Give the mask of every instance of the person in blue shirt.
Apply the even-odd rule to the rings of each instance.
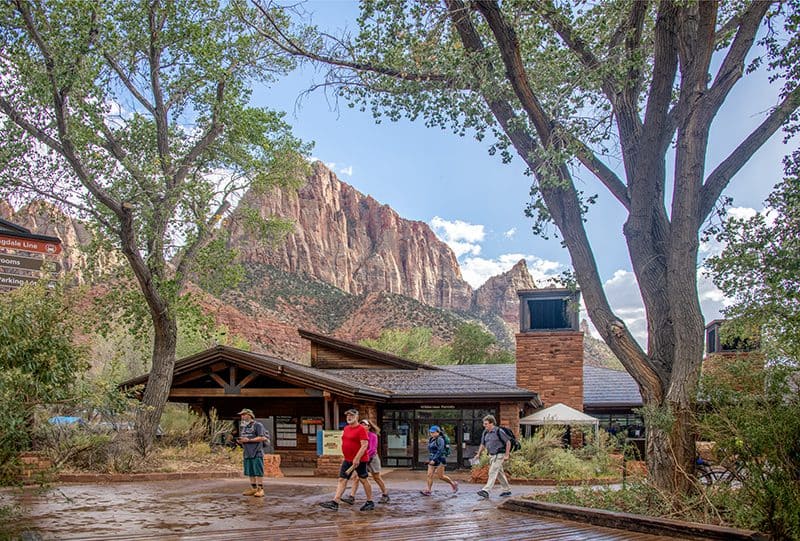
[[[429,456],[427,472],[427,485],[426,489],[419,492],[424,496],[431,496],[431,491],[433,483],[434,477],[446,481],[451,487],[454,494],[458,491],[458,483],[444,474],[445,470],[447,458],[446,449],[447,445],[441,429],[438,425],[432,425],[429,430],[430,437],[428,443]]]

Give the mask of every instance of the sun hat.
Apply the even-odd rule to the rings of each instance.
[[[252,410],[248,408],[245,408],[236,414],[238,415],[242,415],[246,414],[253,418],[255,417],[253,412]]]
[[[429,432],[431,433],[436,432],[441,432],[440,427],[437,425],[432,425],[430,428]]]

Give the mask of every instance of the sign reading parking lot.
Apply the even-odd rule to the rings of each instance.
[[[0,218],[0,292],[11,291],[24,285],[45,280],[61,270],[62,266],[54,257],[62,252],[61,240],[56,237],[36,234],[24,227],[4,219]],[[50,279],[47,283],[48,287],[53,287],[57,284]],[[38,257],[34,254],[43,254]]]

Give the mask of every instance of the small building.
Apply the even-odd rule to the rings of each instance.
[[[483,415],[492,414],[502,423],[518,432],[520,413],[531,402],[536,403],[536,393],[519,387],[458,373],[449,367],[429,366],[348,342],[300,329],[300,336],[310,342],[310,366],[224,346],[219,346],[177,361],[168,400],[188,404],[195,412],[207,414],[214,408],[219,418],[233,420],[243,407],[250,408],[269,430],[274,453],[280,454],[283,465],[290,467],[318,467],[321,458],[317,456],[316,431],[338,429],[344,424],[344,411],[355,406],[364,417],[375,420],[381,429],[381,455],[384,465],[391,467],[426,468],[428,428],[433,424],[439,425],[447,432],[452,444],[451,465],[466,467],[480,444]],[[148,374],[121,383],[123,388],[147,384]]]

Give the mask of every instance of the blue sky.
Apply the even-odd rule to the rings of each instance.
[[[488,144],[405,120],[376,124],[370,114],[351,109],[341,102],[338,109],[320,89],[298,100],[299,94],[324,76],[308,65],[267,88],[255,88],[253,103],[288,112],[287,119],[298,137],[315,143],[313,156],[328,164],[341,180],[396,210],[403,218],[428,222],[439,237],[455,250],[465,279],[475,287],[524,258],[536,279],[556,275],[570,266],[568,253],[556,239],[545,240],[531,234],[532,221],[524,216],[531,180],[523,175],[524,167],[518,158],[510,164],[502,164],[499,157],[488,156]],[[598,203],[589,210],[587,229],[611,304],[641,340],[645,333],[644,315],[621,230],[625,217],[621,207],[589,173],[578,177],[579,190],[599,194]],[[760,122],[777,99],[778,88],[769,85],[763,73],[750,75],[738,84],[713,126],[706,170],[711,170]],[[779,131],[733,180],[725,194],[734,198],[734,212],[747,213],[763,208],[763,201],[782,173],[781,160],[788,150]],[[334,34],[342,28],[355,29],[356,1],[310,1],[304,5],[318,25]],[[706,322],[718,317],[723,300],[706,279],[699,286]]]

